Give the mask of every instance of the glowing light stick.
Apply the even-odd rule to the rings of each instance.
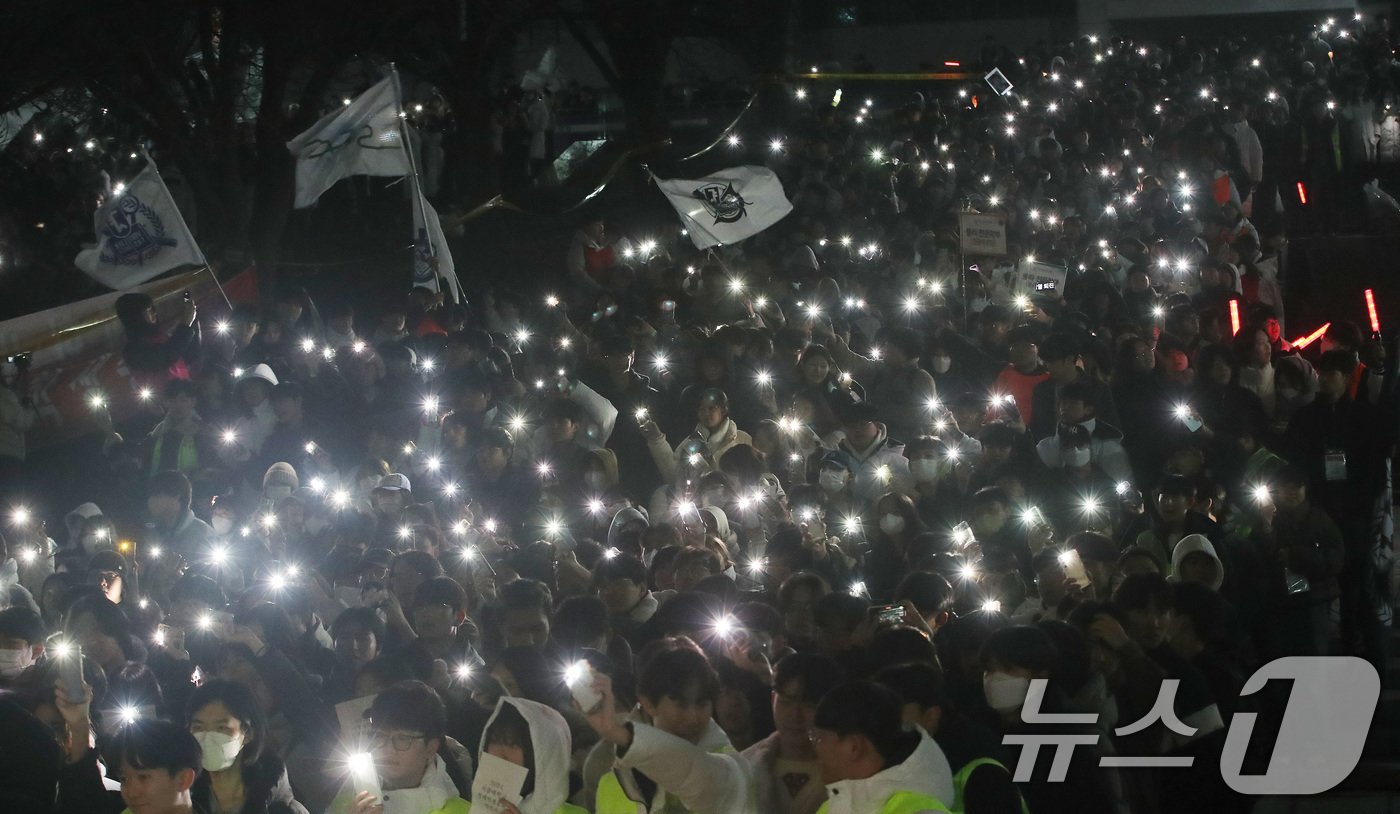
[[[1328,322],[1307,336],[1298,339],[1291,343],[1294,349],[1301,349],[1308,346],[1318,339],[1330,328],[1331,322]]]

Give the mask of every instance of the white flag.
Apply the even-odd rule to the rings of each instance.
[[[110,197],[97,211],[95,217],[96,246],[82,250],[75,259],[75,266],[110,288],[121,290],[146,282],[166,271],[185,265],[207,265],[207,261],[195,241],[153,162],[148,160],[147,166],[131,181]]]
[[[366,91],[342,110],[329,114],[287,144],[288,148],[297,157],[295,209],[313,205],[322,193],[343,178],[354,175],[387,176],[404,176],[410,174],[410,164],[403,148],[399,125],[399,105],[393,78],[387,78]]]
[[[41,112],[44,108],[36,103],[30,103],[0,115],[0,151],[5,148],[36,113]]]
[[[756,166],[743,166],[726,169],[698,180],[673,179],[665,180],[657,178],[656,182],[680,216],[696,248],[703,249],[718,245],[732,245],[762,231],[786,216],[793,208],[786,197],[780,181],[770,169]]]
[[[435,209],[420,195],[415,195],[413,209],[415,232],[414,285],[427,287],[440,292],[439,278],[446,277],[454,299],[458,302],[463,302],[454,263]]]

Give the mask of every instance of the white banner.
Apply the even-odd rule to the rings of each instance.
[[[756,166],[742,166],[727,169],[697,180],[676,179],[666,180],[655,178],[656,182],[680,216],[694,244],[700,249],[737,243],[762,231],[785,217],[793,208],[786,197],[780,181],[770,169]]]
[[[30,120],[35,114],[42,111],[43,107],[36,103],[30,103],[0,115],[0,150],[4,150],[7,145],[15,138],[18,133]]]
[[[1007,254],[1006,225],[1006,215],[1001,213],[985,213],[959,212],[959,234],[961,250],[965,256],[1001,256]]]
[[[1062,295],[1067,278],[1067,268],[1037,261],[1022,260],[1017,266],[1016,270],[1011,277],[1011,288],[1015,294],[1033,295],[1039,293],[1049,293]]]
[[[366,91],[342,110],[330,113],[286,145],[297,158],[295,209],[312,206],[324,191],[343,178],[355,175],[384,176],[405,176],[411,173],[409,161],[402,144],[399,116],[400,105],[392,78],[386,78]]]
[[[82,250],[74,260],[78,268],[110,288],[121,290],[144,283],[169,270],[185,265],[207,265],[206,261],[153,162],[148,160],[147,166],[119,192],[115,192],[97,211],[95,217],[96,246]]]

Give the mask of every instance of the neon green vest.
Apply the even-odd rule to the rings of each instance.
[[[934,797],[912,792],[897,792],[887,798],[877,814],[918,814],[926,811],[947,812],[948,810],[941,801]],[[828,814],[829,802],[824,802],[818,810],[818,814]]]
[[[953,777],[955,796],[951,811],[955,814],[962,814],[965,810],[964,794],[966,785],[975,770],[983,766],[994,766],[1010,773],[1003,764],[993,758],[983,757],[971,761],[962,767]],[[1021,798],[1021,814],[1029,814],[1029,810],[1023,798]]]

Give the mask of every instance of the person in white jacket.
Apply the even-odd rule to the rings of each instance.
[[[220,436],[220,454],[226,464],[232,465],[245,462],[260,453],[265,442],[278,422],[270,400],[271,390],[279,384],[276,375],[268,365],[260,363],[250,370],[243,373],[235,382],[234,391],[241,414],[233,427],[223,430]]]
[[[711,715],[719,689],[719,678],[706,656],[694,642],[684,637],[670,637],[653,643],[641,654],[637,685],[640,720],[618,718],[615,712],[611,678],[595,673],[589,686],[599,699],[585,712],[589,725],[614,749],[613,770],[600,779],[594,810],[598,814],[651,814],[689,812],[700,814],[758,814],[752,765],[738,754]]]
[[[502,801],[519,814],[583,814],[583,810],[568,804],[571,735],[566,721],[558,711],[541,703],[513,697],[501,697],[483,731],[477,766],[490,766],[492,757],[526,768],[528,772],[519,791],[511,792],[519,801]],[[473,787],[473,800],[480,801],[490,793],[484,787],[494,782],[491,769],[477,772]]]
[[[855,681],[833,688],[817,706],[811,737],[826,785],[828,801],[819,814],[880,814],[887,811],[946,812],[955,798],[953,775],[946,757],[935,741],[921,727],[904,725],[902,700],[890,688],[872,681]]]

